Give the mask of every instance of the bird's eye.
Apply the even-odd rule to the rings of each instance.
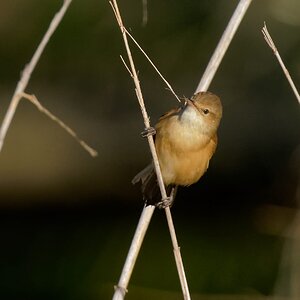
[[[203,112],[205,115],[209,113],[209,110],[207,109],[203,109]]]

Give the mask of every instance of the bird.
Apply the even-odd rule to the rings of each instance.
[[[197,182],[203,175],[209,167],[209,163],[216,149],[218,141],[217,132],[223,112],[221,100],[218,96],[209,91],[195,93],[191,98],[184,98],[179,107],[172,109],[160,117],[159,121],[154,128],[150,127],[144,136],[150,133],[154,135],[155,146],[164,184],[169,195],[168,199],[161,199],[160,190],[157,181],[157,177],[154,168],[153,162],[135,176],[132,181],[133,184],[141,183],[141,188],[144,200],[147,205],[154,205],[160,208],[164,208],[173,204],[178,186],[189,186]]]

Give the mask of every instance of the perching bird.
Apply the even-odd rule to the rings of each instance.
[[[209,92],[198,92],[189,99],[185,99],[182,105],[177,108],[171,110],[161,117],[155,127],[156,132],[155,137],[155,144],[164,183],[168,193],[173,192],[169,201],[162,201],[155,171],[152,163],[134,177],[131,183],[135,184],[141,180],[143,197],[147,205],[156,205],[160,207],[171,205],[174,199],[177,186],[188,186],[198,181],[208,168],[210,160],[215,151],[217,144],[217,131],[222,115],[222,105],[219,97]]]

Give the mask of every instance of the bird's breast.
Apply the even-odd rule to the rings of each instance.
[[[206,145],[210,141],[211,137],[204,133],[199,125],[199,123],[187,121],[183,119],[174,116],[170,118],[165,119],[158,123],[156,139],[158,140],[162,140],[166,143],[170,144],[173,149],[179,152],[193,151],[198,149]]]
[[[208,167],[209,161],[215,150],[216,146],[216,139],[202,133],[198,126],[194,126],[192,123],[180,122],[175,119],[173,120],[166,120],[164,123],[157,127],[157,133],[155,142],[157,152],[165,185],[171,184],[186,185],[194,184],[201,177]]]

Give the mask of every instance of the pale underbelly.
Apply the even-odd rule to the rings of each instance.
[[[164,159],[159,159],[163,178],[165,185],[173,184],[187,186],[197,182],[207,169],[211,155],[209,155],[208,151],[197,151],[197,152],[177,154],[164,155]]]

